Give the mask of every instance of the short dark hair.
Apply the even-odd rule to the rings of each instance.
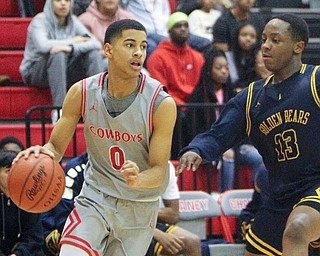
[[[0,168],[7,167],[11,168],[12,162],[17,155],[18,153],[15,151],[4,150],[0,150]]]
[[[305,20],[298,15],[290,14],[281,14],[271,18],[274,19],[279,19],[284,21],[290,24],[289,29],[288,29],[291,35],[292,39],[298,42],[299,41],[304,41],[306,46],[308,42],[309,38],[309,29],[307,24]]]
[[[13,136],[7,136],[0,140],[0,149],[4,149],[5,145],[9,143],[13,143],[17,145],[18,145],[18,146],[22,151],[24,148],[24,146],[22,142],[17,138]]]
[[[135,20],[129,19],[121,19],[123,20],[116,21],[110,24],[105,33],[104,44],[107,43],[111,43],[112,40],[117,37],[121,35],[122,31],[131,29],[143,31],[147,34],[146,28],[139,22]]]

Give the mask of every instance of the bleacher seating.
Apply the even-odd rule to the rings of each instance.
[[[20,12],[18,2],[17,0],[1,0],[0,3],[0,16],[3,17],[18,17],[20,16]],[[36,13],[42,12],[45,1],[46,0],[31,0],[34,2],[35,12]]]
[[[27,29],[30,23],[32,18],[10,17],[0,17],[0,26],[1,30],[0,43],[0,49],[3,50],[7,49],[10,50],[23,50],[25,46],[27,34]]]
[[[10,82],[13,83],[18,83],[22,84],[22,79],[21,75],[19,71],[19,67],[23,58],[23,55],[24,51],[22,50],[0,50],[0,74],[5,74],[10,76]]]
[[[320,65],[320,37],[318,38],[310,38],[309,42],[303,53],[302,58],[303,63],[315,65]],[[320,32],[320,27],[318,28]],[[320,26],[320,21],[319,20],[319,24]]]
[[[222,226],[224,239],[229,242],[234,243],[235,241],[234,236],[237,231],[233,230],[231,225],[234,220],[233,228],[235,225],[236,219],[240,214],[242,210],[246,207],[248,203],[251,199],[254,191],[253,189],[235,189],[222,192],[218,200],[221,210],[221,218],[220,218]]]
[[[28,109],[35,105],[51,105],[52,100],[51,99],[50,89],[42,89],[34,87],[28,86],[0,86],[0,105],[1,113],[0,120],[4,121],[5,120],[21,120],[25,118],[25,115]]]
[[[26,131],[26,127],[24,123],[8,123],[0,125],[0,138],[2,138],[9,135],[14,136],[21,140],[27,146]],[[53,127],[53,124],[46,124],[44,128],[39,124],[32,124],[30,130],[32,131],[31,138],[31,145],[41,145],[45,143],[43,142],[48,140]],[[75,155],[79,155],[86,150],[85,141],[83,135],[83,124],[78,124],[76,131],[76,139],[77,141],[75,150],[74,147],[73,141],[71,141],[65,153],[65,157],[68,158],[74,157]],[[44,130],[44,135],[43,133]]]
[[[207,236],[206,223],[207,218],[220,216],[220,208],[216,200],[209,194],[205,192],[201,191],[180,191],[179,209],[180,215],[179,221],[177,225],[186,229],[198,235],[202,239],[206,239]]]

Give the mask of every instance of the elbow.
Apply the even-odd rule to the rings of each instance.
[[[178,223],[179,221],[179,217],[180,219],[179,213],[172,212],[172,214],[170,216],[170,220],[166,221],[169,222],[166,224],[173,225],[174,225]]]

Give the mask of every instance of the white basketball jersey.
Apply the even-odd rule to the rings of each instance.
[[[102,97],[102,92],[104,84],[107,79],[107,73],[101,73],[83,80],[82,85],[83,100],[82,105],[82,114],[84,122],[84,131],[89,159],[84,176],[85,182],[94,188],[108,195],[118,198],[136,201],[156,201],[164,191],[168,182],[169,170],[167,173],[165,180],[160,188],[149,189],[133,188],[129,187],[122,176],[120,169],[125,160],[130,160],[136,162],[141,171],[148,169],[149,145],[152,133],[153,125],[153,115],[154,105],[159,92],[163,90],[163,86],[157,81],[140,73],[139,91],[133,102],[126,110],[116,117],[112,117],[108,112]]]

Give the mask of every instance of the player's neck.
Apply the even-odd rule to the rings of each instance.
[[[298,72],[301,68],[302,63],[300,62],[298,62],[293,65],[290,65],[284,69],[280,70],[282,71],[275,72],[271,82],[274,84],[280,83],[285,80],[292,76],[294,73]]]
[[[122,98],[127,96],[133,93],[134,89],[135,91],[137,87],[139,82],[139,78],[132,78],[124,80],[125,79],[113,79],[108,78],[107,86],[105,87],[108,91],[108,94],[113,97],[116,98]]]

